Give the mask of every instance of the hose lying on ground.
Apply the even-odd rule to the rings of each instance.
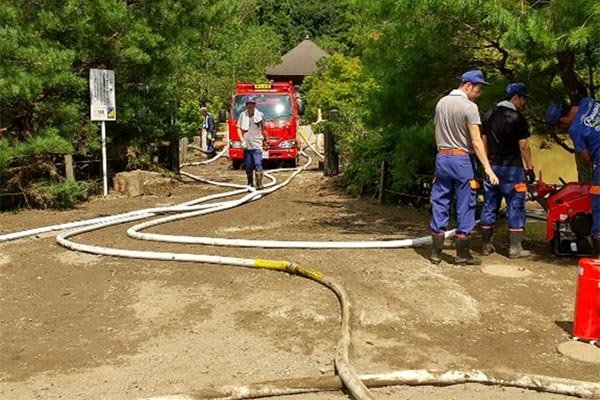
[[[359,375],[359,379],[369,388],[378,388],[396,386],[447,386],[470,383],[518,388],[583,398],[596,398],[600,396],[600,384],[538,375],[522,375],[507,373],[498,373],[490,374],[480,371],[452,371],[405,370],[386,373]],[[208,399],[231,400],[254,399],[268,397],[343,390],[343,383],[337,376],[322,376],[272,381],[243,386],[195,391],[193,395],[170,395],[147,398],[146,400],[204,400]]]
[[[181,164],[181,167],[189,166],[193,166],[206,165],[212,163],[216,161],[227,153],[229,146],[224,146],[224,148],[212,158],[206,160],[193,162],[186,162]],[[193,145],[189,145],[187,146],[195,149],[199,149],[202,152],[206,154],[206,152],[205,151],[200,149]]]
[[[117,220],[108,220],[97,224],[80,227],[57,235],[57,243],[69,249],[100,255],[157,260],[187,261],[259,268],[282,271],[308,278],[324,285],[334,292],[338,298],[342,311],[341,335],[336,349],[335,364],[338,375],[350,392],[358,399],[371,400],[372,396],[368,390],[357,376],[348,359],[348,351],[350,344],[350,332],[351,308],[346,291],[332,280],[315,271],[309,270],[287,261],[277,261],[203,255],[119,249],[76,243],[68,239],[76,236],[115,225],[140,219],[140,215],[133,215]],[[208,204],[205,208],[172,216],[175,219],[187,218],[228,209],[245,203],[252,200],[258,195],[268,194],[286,185],[310,164],[310,157],[309,162],[304,166],[295,170],[288,178],[278,185],[271,173],[264,174],[272,178],[271,186],[259,191],[252,191],[239,199],[225,202]]]
[[[259,391],[253,392],[247,387],[226,398],[252,398],[284,394],[283,390],[290,390],[294,393],[303,393],[310,391],[337,390],[344,384],[356,399],[373,399],[366,386],[377,385],[386,386],[400,384],[421,385],[425,384],[442,385],[470,382],[520,387],[555,393],[582,396],[591,396],[599,394],[598,384],[589,382],[580,382],[551,377],[529,376],[512,376],[508,378],[499,378],[479,372],[450,371],[443,373],[424,371],[401,371],[389,374],[357,376],[348,361],[348,347],[350,343],[350,326],[351,308],[344,290],[336,283],[314,271],[304,269],[286,261],[270,261],[229,257],[179,253],[140,251],[110,248],[73,242],[69,239],[81,234],[115,225],[147,218],[159,213],[178,212],[184,213],[166,217],[171,219],[159,218],[160,223],[201,215],[231,208],[259,198],[286,185],[311,162],[309,158],[309,163],[297,169],[283,183],[277,184],[271,172],[266,175],[272,179],[265,190],[255,191],[243,185],[225,184],[194,177],[205,182],[239,189],[216,195],[207,196],[178,206],[149,209],[67,224],[53,226],[51,230],[72,229],[57,236],[57,242],[66,248],[96,254],[119,257],[196,262],[271,269],[296,274],[323,284],[336,293],[342,308],[342,334],[336,350],[335,365],[340,377],[318,378],[309,382],[310,388],[294,388],[291,381],[280,382],[279,387],[262,385]],[[400,241],[403,247],[430,243],[430,237]],[[207,201],[245,193],[242,198],[225,202],[202,204]],[[358,242],[324,242],[325,246],[317,248],[341,248],[348,243],[358,246]],[[357,248],[385,247],[391,241],[380,241],[383,245],[372,245],[378,242],[362,242],[364,247]],[[0,236],[0,240],[11,240],[19,237],[18,233]],[[335,383],[329,388],[322,385],[326,381]],[[139,224],[139,229],[147,228],[146,224]],[[311,242],[296,242],[303,246]],[[450,231],[447,236],[453,235]]]

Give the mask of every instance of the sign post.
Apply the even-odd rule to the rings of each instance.
[[[106,137],[106,121],[116,121],[115,75],[113,70],[90,69],[89,75],[90,75],[89,85],[90,89],[90,115],[92,121],[101,121],[102,158],[103,180],[103,195],[107,197],[108,191],[107,166]]]

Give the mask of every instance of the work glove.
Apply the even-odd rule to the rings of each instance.
[[[532,184],[536,181],[536,177],[535,173],[533,169],[528,169],[525,171],[525,175],[526,183],[528,184]]]

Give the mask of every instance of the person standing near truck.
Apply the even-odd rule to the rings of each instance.
[[[545,121],[551,125],[559,125],[564,129],[568,129],[569,134],[573,142],[575,149],[581,156],[584,161],[593,167],[592,185],[590,189],[590,193],[592,198],[592,230],[591,232],[594,243],[594,254],[596,258],[600,258],[600,102],[591,97],[583,97],[577,102],[573,102],[570,107],[559,104],[553,104],[546,110]]]
[[[201,107],[200,110],[201,116],[202,114],[204,118],[204,122],[203,126],[207,132],[206,141],[207,154],[209,158],[213,158],[216,154],[215,143],[216,141],[217,129],[214,118],[211,113],[209,113],[206,107]]]
[[[477,181],[475,180],[476,166],[475,155],[479,159],[491,184],[498,185],[498,180],[489,163],[479,129],[481,122],[478,108],[474,101],[478,99],[486,82],[482,71],[474,70],[463,73],[460,87],[438,101],[435,112],[435,138],[438,151],[435,168],[435,179],[431,193],[432,216],[430,224],[432,235],[432,251],[430,261],[435,264],[440,263],[445,234],[449,221],[449,214],[452,198],[456,195],[457,218],[456,243],[455,241],[456,254],[455,263],[459,265],[481,265],[481,260],[472,256],[470,252],[470,235],[475,226],[475,212]]]
[[[247,180],[247,184],[254,187],[254,178],[256,178],[256,189],[263,189],[262,181],[263,177],[262,156],[263,149],[266,145],[265,123],[263,113],[256,108],[256,101],[255,97],[251,96],[246,99],[246,109],[240,115],[237,122],[239,136],[242,138],[242,145],[244,149],[244,154]]]
[[[520,82],[507,84],[504,100],[498,103],[496,107],[486,113],[483,118],[482,133],[488,152],[488,157],[493,169],[500,181],[499,186],[494,186],[487,182],[484,183],[484,202],[481,218],[481,226],[483,242],[482,247],[482,255],[488,255],[495,251],[493,243],[493,230],[502,198],[506,199],[509,234],[509,258],[519,258],[531,256],[530,252],[522,248],[523,232],[526,220],[525,207],[527,185],[535,182],[535,176],[531,152],[528,142],[530,134],[527,121],[521,112],[527,103],[529,97],[526,85]]]

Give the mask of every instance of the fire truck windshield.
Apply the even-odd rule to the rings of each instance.
[[[262,95],[251,95],[256,98],[257,107],[264,115],[266,120],[290,119],[292,115],[292,105],[290,96],[284,95],[264,94]],[[233,119],[237,120],[239,116],[246,108],[246,101],[249,95],[239,95],[234,98],[233,107]]]

